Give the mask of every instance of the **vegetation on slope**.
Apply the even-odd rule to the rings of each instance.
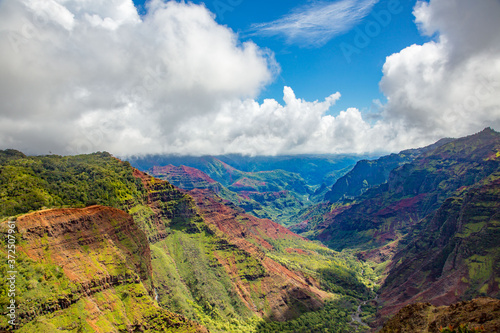
[[[119,208],[129,207],[140,202],[143,195],[144,190],[140,181],[133,177],[130,165],[113,158],[107,153],[96,153],[88,155],[70,156],[63,157],[57,155],[34,157],[28,157],[18,152],[17,154],[12,151],[0,151],[0,160],[4,161],[0,166],[0,217],[12,216],[38,210],[44,207],[82,207],[97,204]]]
[[[388,308],[401,305],[422,298],[443,303],[448,303],[480,296],[500,297],[500,270],[495,263],[500,262],[500,245],[497,241],[500,237],[500,173],[495,173],[480,183],[469,188],[463,188],[445,202],[436,213],[423,220],[400,245],[400,252],[394,257],[394,261],[381,293],[381,298],[385,301]]]
[[[356,310],[356,301],[348,297],[343,297],[339,299],[328,301],[320,311],[306,313],[293,320],[285,322],[268,322],[260,323],[257,328],[257,333],[284,333],[307,332],[349,333],[364,332],[366,328],[360,327],[352,322],[351,314]]]
[[[274,239],[263,226],[254,226],[260,221],[239,212],[208,192],[192,192],[201,218],[195,210],[186,208],[182,217],[174,220],[164,219],[162,223],[168,224],[168,232],[163,239],[153,244],[153,267],[159,300],[165,306],[196,320],[217,332],[252,332],[259,321],[256,313],[270,319],[290,319],[315,309],[317,296],[304,289],[296,289],[284,276],[298,272],[320,282],[322,289],[341,294],[351,294],[360,298],[367,298],[370,294],[370,275],[352,255],[336,253],[322,246],[314,244],[288,232],[291,236],[287,236],[285,229],[277,234],[280,239]],[[169,185],[145,176],[145,183],[154,182],[151,193],[162,193],[170,195],[168,190],[163,191],[160,187]],[[170,201],[164,197],[158,201],[170,206]],[[276,229],[277,225],[268,220],[269,227]],[[153,202],[163,196],[154,195]],[[305,278],[296,276],[301,280]]]
[[[140,328],[146,332],[199,332],[202,328],[180,316],[160,308],[152,301],[151,267],[148,242],[145,236],[135,225],[129,215],[119,210],[100,206],[95,206],[84,209],[65,209],[47,210],[22,216],[15,221],[16,227],[15,278],[16,326],[19,332],[74,332],[104,332],[136,329]],[[3,285],[0,294],[0,303],[3,310],[11,303],[12,296]],[[13,328],[7,321],[8,317],[3,314],[0,318],[0,329]],[[1,237],[0,253],[6,257],[6,237]],[[11,268],[2,264],[0,268],[4,277]],[[5,221],[2,225],[2,236],[8,235],[6,226]]]
[[[365,270],[351,254],[338,254],[306,241],[282,243],[264,236],[274,249],[262,249],[257,254],[242,248],[208,224],[189,195],[181,192],[166,182],[147,177],[106,153],[99,153],[69,157],[53,156],[28,157],[16,151],[2,151],[0,155],[0,215],[4,219],[44,208],[84,207],[97,204],[119,208],[130,213],[149,241],[152,255],[152,281],[156,290],[148,290],[145,283],[120,285],[93,293],[91,302],[84,298],[75,298],[69,307],[38,315],[27,323],[26,329],[51,331],[55,326],[89,331],[88,322],[107,328],[116,327],[129,329],[141,324],[144,329],[160,330],[154,323],[169,314],[156,306],[152,298],[156,294],[160,306],[206,325],[214,332],[250,332],[256,329],[261,317],[283,320],[297,317],[303,313],[318,309],[321,305],[320,299],[306,291],[292,288],[293,283],[287,282],[286,274],[291,274],[301,281],[309,279],[325,290],[342,295],[351,295],[361,299],[369,297],[372,285],[369,270]],[[28,281],[22,282],[24,295],[31,295],[27,290],[55,299],[70,292],[72,283],[56,263],[45,262],[37,263],[27,260],[26,267],[21,270]],[[106,250],[91,256],[83,244],[81,250],[90,261],[107,260]],[[272,290],[282,290],[285,307],[275,302]],[[269,273],[269,267],[283,267],[284,271],[276,275]],[[147,323],[136,317],[142,313],[148,316]],[[97,316],[92,309],[93,305],[102,310]],[[189,323],[185,318],[173,316],[172,321],[180,320]],[[237,217],[237,223],[245,224],[246,219]],[[189,325],[179,324],[180,329],[189,329]],[[323,296],[329,293],[317,289]]]
[[[323,200],[324,195],[333,183],[352,168],[352,164],[359,160],[359,156],[328,155],[320,156],[308,155],[295,157],[291,156],[261,157],[248,157],[236,155],[220,156],[189,157],[171,156],[166,155],[130,159],[133,165],[159,178],[164,179],[181,188],[189,190],[196,188],[211,189],[220,196],[232,202],[254,216],[262,218],[268,218],[285,226],[289,226],[301,222],[297,217],[301,210]],[[214,182],[207,182],[206,177],[211,178]],[[200,176],[201,172],[207,177]]]

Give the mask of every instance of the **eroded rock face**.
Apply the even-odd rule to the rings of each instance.
[[[272,246],[264,239],[268,238],[275,239],[298,238],[305,239],[295,234],[288,229],[268,219],[260,219],[245,213],[241,209],[214,195],[211,191],[205,190],[194,190],[188,192],[193,198],[201,214],[209,225],[213,225],[225,235],[230,238],[240,238],[246,242],[246,249],[251,253],[255,251],[247,240],[250,239],[267,249],[272,249]]]
[[[269,220],[256,218],[250,215],[240,212],[237,208],[226,203],[208,190],[194,190],[189,192],[193,198],[204,221],[224,237],[230,245],[246,252],[258,261],[264,267],[264,274],[247,279],[241,279],[234,262],[227,258],[218,258],[232,279],[235,285],[239,295],[250,309],[257,312],[261,315],[266,315],[261,308],[256,307],[252,301],[250,292],[251,287],[247,280],[258,279],[261,283],[261,289],[252,291],[259,294],[261,298],[265,298],[271,309],[270,313],[273,320],[286,320],[295,317],[294,302],[300,302],[309,309],[316,309],[322,306],[322,301],[332,295],[319,289],[319,284],[311,278],[306,278],[300,273],[287,268],[266,256],[262,249],[271,250],[272,246],[266,239],[277,239],[302,238],[282,226]]]
[[[479,298],[471,301],[462,302],[447,306],[437,307],[433,306],[429,303],[417,303],[409,305],[403,308],[392,318],[387,322],[379,333],[419,333],[421,332],[436,333],[440,332],[440,327],[444,327],[451,325],[456,328],[462,325],[466,325],[470,328],[483,327],[485,332],[493,333],[500,332],[500,300],[489,298]]]
[[[22,216],[17,219],[19,268],[18,284],[21,300],[17,309],[19,332],[68,330],[76,330],[84,332],[107,332],[120,330],[150,332],[166,331],[179,332],[207,332],[205,328],[183,317],[160,308],[153,302],[154,287],[152,280],[152,268],[149,244],[144,232],[139,229],[130,215],[115,208],[99,206],[92,206],[87,208],[43,210]]]
[[[127,282],[144,282],[148,290],[153,290],[150,282],[151,274],[151,263],[149,245],[144,233],[138,228],[129,214],[114,208],[99,206],[92,206],[87,208],[77,209],[57,209],[41,211],[22,216],[17,221],[18,230],[26,244],[22,248],[32,260],[43,262],[51,262],[62,267],[65,274],[72,281],[82,286],[82,293],[86,294],[108,288],[113,285]]]
[[[299,308],[308,310],[319,309],[323,304],[323,300],[332,295],[319,289],[319,284],[315,281],[287,268],[266,256],[265,251],[274,249],[268,240],[279,238],[302,238],[287,229],[269,220],[256,218],[246,214],[239,208],[215,195],[212,191],[197,189],[190,191],[182,191],[172,186],[168,182],[156,179],[136,170],[133,175],[141,180],[147,191],[147,204],[153,213],[150,218],[152,227],[147,235],[151,243],[160,244],[163,240],[168,241],[169,231],[174,238],[172,229],[193,235],[206,233],[209,251],[208,255],[214,257],[229,279],[239,300],[254,314],[276,320],[285,320],[297,317],[300,313]],[[161,302],[163,297],[167,297],[168,292],[159,292]],[[162,268],[157,266],[158,274],[163,275]]]
[[[425,301],[437,306],[446,305],[481,295],[497,298],[500,294],[498,281],[499,269],[494,263],[498,262],[500,226],[498,222],[500,211],[500,178],[488,182],[482,186],[470,189],[461,197],[457,197],[447,200],[434,215],[430,216],[421,223],[423,229],[417,234],[407,238],[412,240],[395,256],[390,268],[389,275],[380,291],[380,299],[384,307],[378,314],[384,316],[392,315],[404,306],[420,301]]]

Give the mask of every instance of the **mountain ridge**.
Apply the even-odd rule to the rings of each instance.
[[[500,135],[490,129],[465,138],[455,140],[432,151],[425,153],[410,163],[405,164],[393,170],[390,174],[388,182],[372,188],[360,196],[357,203],[350,205],[348,209],[324,221],[325,228],[318,234],[318,239],[326,242],[336,249],[341,249],[347,245],[356,247],[363,243],[363,248],[377,247],[376,244],[384,245],[399,238],[398,232],[406,233],[417,221],[436,209],[461,186],[469,186],[483,178],[498,168],[498,158],[491,158],[499,147]],[[357,231],[355,237],[332,239],[334,231],[346,235],[352,231]],[[457,148],[461,149],[467,154],[464,158],[457,153],[449,153]],[[479,146],[471,151],[468,142],[473,141]]]
[[[353,169],[336,181],[330,190],[325,195],[325,200],[331,202],[335,202],[343,200],[351,200],[360,195],[370,188],[381,184],[387,181],[390,173],[394,169],[404,164],[412,161],[420,155],[426,152],[431,151],[454,140],[449,138],[444,138],[431,145],[421,148],[404,150],[399,153],[387,155],[374,160],[362,160],[357,162]]]

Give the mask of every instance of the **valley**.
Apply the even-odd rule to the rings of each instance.
[[[18,276],[16,302],[19,306],[17,332],[136,332],[391,332],[396,330],[422,332],[439,332],[438,325],[479,324],[494,332],[499,329],[490,312],[496,313],[500,287],[500,134],[488,128],[468,137],[441,140],[432,145],[385,156],[323,155],[248,157],[238,155],[190,157],[153,155],[118,159],[105,152],[73,156],[27,156],[16,150],[0,151],[1,253],[6,259],[9,222],[16,224]],[[447,315],[449,311],[473,306],[475,316]],[[5,284],[0,299],[2,310],[10,302]],[[0,318],[0,330],[9,331],[6,313]],[[5,261],[1,263],[2,275],[9,271]]]
[[[292,1],[238,0],[0,0],[0,333],[500,333],[500,19],[500,0],[296,0]]]

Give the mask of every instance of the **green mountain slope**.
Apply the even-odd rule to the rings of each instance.
[[[151,297],[154,291],[149,245],[143,232],[138,229],[131,216],[119,210],[101,206],[94,206],[86,208],[46,210],[25,215],[0,225],[3,236],[10,235],[1,239],[1,254],[7,258],[6,243],[16,238],[14,270],[18,273],[7,273],[13,269],[1,264],[2,276],[16,276],[9,285],[15,285],[15,298],[12,297],[12,286],[6,294],[3,285],[0,300],[4,310],[14,299],[17,305],[15,312],[15,326],[18,332],[103,332],[141,329],[145,332],[200,332],[205,331],[201,326],[182,317],[159,307]],[[0,320],[0,329],[13,328],[7,317],[4,313]],[[15,234],[9,233],[8,230],[17,230]]]
[[[51,331],[55,327],[92,333],[97,325],[104,330],[203,331],[201,323],[213,332],[231,332],[276,331],[272,323],[296,318],[304,325],[316,319],[307,313],[330,314],[340,331],[349,332],[349,311],[355,311],[359,300],[371,298],[375,278],[372,270],[349,253],[338,253],[303,239],[271,221],[248,216],[239,208],[209,192],[200,191],[182,192],[167,182],[150,177],[106,153],[67,157],[53,156],[27,157],[15,151],[1,151],[0,184],[1,215],[4,220],[15,214],[22,221],[23,214],[45,208],[58,208],[62,215],[83,214],[80,218],[68,218],[58,235],[52,228],[56,220],[44,218],[49,227],[22,244],[22,294],[19,302],[42,304],[67,304],[59,307],[41,306],[49,312],[37,312],[22,316],[25,330]],[[121,216],[128,227],[119,232],[119,219],[99,213],[95,219],[89,218],[95,203]],[[91,295],[75,292],[80,284],[94,288],[100,284],[94,281],[96,276],[103,276],[105,289],[97,289]],[[149,255],[141,255],[142,260],[130,255],[137,246],[131,240],[141,237],[140,245]],[[3,284],[1,306],[5,310],[7,285]],[[45,255],[33,257],[34,248],[40,249]],[[140,273],[140,265],[146,265],[148,274]],[[64,265],[71,259],[71,271]],[[71,227],[79,224],[86,227],[77,227],[75,233]],[[350,305],[341,312],[342,304]],[[68,303],[63,300],[74,294]],[[78,214],[71,207],[79,207]]]
[[[294,318],[305,312],[321,308],[326,299],[347,296],[361,298],[370,297],[374,276],[369,267],[365,267],[350,254],[339,254],[303,239],[271,221],[259,219],[243,213],[240,209],[206,190],[194,190],[184,194],[172,188],[169,184],[136,171],[136,175],[142,179],[149,193],[147,206],[152,210],[150,238],[154,255],[153,268],[160,303],[200,322],[215,331],[244,332],[253,331],[259,322],[259,317],[281,321]]]
[[[139,202],[143,191],[141,182],[133,177],[128,163],[123,163],[115,159],[109,153],[98,153],[69,157],[53,156],[27,157],[19,152],[14,159],[9,151],[1,151],[0,155],[5,162],[0,165],[0,217],[14,215],[40,209],[44,207],[82,207],[92,204],[98,204],[120,208]],[[10,156],[11,160],[7,160],[5,156]]]
[[[500,134],[488,129],[469,137],[458,139],[421,155],[412,162],[401,166],[391,172],[387,183],[371,189],[361,196],[357,198],[355,203],[339,213],[327,215],[322,223],[318,238],[335,249],[350,248],[371,249],[386,245],[397,240],[410,231],[412,227],[429,214],[434,212],[451,196],[460,188],[466,186],[471,186],[497,171],[499,167],[499,159],[495,156],[500,149]]]

